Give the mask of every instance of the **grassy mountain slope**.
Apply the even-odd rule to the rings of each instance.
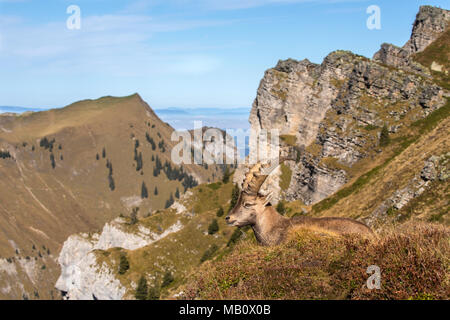
[[[373,162],[371,167],[363,174],[356,177],[335,194],[312,207],[312,212],[318,215],[337,216],[344,216],[362,219],[368,219],[383,202],[397,191],[403,189],[409,185],[416,176],[420,174],[427,159],[433,156],[441,156],[441,171],[448,172],[449,168],[448,160],[450,148],[449,133],[450,119],[450,103],[447,104],[423,120],[417,122],[409,128],[409,134],[392,141],[386,148],[384,156]],[[423,220],[430,220],[431,216],[448,210],[448,179],[442,182],[438,179],[429,188],[435,192],[443,193],[443,197],[437,197],[443,202],[439,205],[431,207],[427,210],[418,210],[416,215],[412,207],[406,213],[406,208],[396,214],[396,218],[404,220],[410,217],[419,218]],[[419,200],[416,205],[421,205]],[[444,219],[448,222],[448,217]]]
[[[447,177],[449,172],[450,132],[450,102],[447,97],[447,104],[420,120],[401,119],[402,127],[394,134],[390,134],[390,141],[379,150],[374,150],[372,156],[349,170],[352,178],[346,185],[333,195],[312,207],[312,214],[323,215],[345,216],[367,220],[380,219],[382,223],[389,222],[403,221],[411,219],[417,219],[425,221],[438,221],[449,225],[449,182]],[[448,29],[424,50],[413,57],[416,61],[431,69],[434,82],[446,90],[449,90],[449,64],[450,30]],[[426,161],[432,156],[439,157],[437,165],[441,177],[431,182],[431,186],[427,186],[425,192],[415,197],[405,206],[399,210],[389,207],[384,209],[381,217],[373,217],[381,206],[387,206],[386,199],[401,191],[408,191],[423,169]],[[432,68],[433,62],[442,66],[442,71],[437,71]]]
[[[224,225],[223,219],[219,219],[220,229],[218,239],[211,242],[209,236],[198,236],[198,231],[191,227],[200,219],[207,219],[201,224],[203,233],[208,220],[212,221],[219,205],[227,209],[231,189],[230,184],[220,186],[216,184],[199,186],[194,189],[194,195],[185,202],[187,210],[201,213],[190,221],[185,230],[147,247],[126,252],[130,262],[130,271],[123,275],[116,275],[128,289],[129,297],[133,298],[132,283],[136,284],[141,276],[146,275],[150,285],[161,284],[164,273],[169,269],[175,276],[175,281],[161,291],[161,298],[214,299],[437,299],[448,298],[450,266],[447,258],[450,253],[448,223],[448,179],[444,181],[435,181],[421,196],[414,199],[401,211],[390,213],[377,225],[377,238],[341,237],[323,230],[295,229],[287,243],[271,248],[257,246],[251,231],[244,232],[246,238],[233,247],[226,246],[226,241],[234,230]],[[388,155],[372,173],[355,187],[351,187],[355,182],[343,188],[350,188],[349,194],[314,214],[361,218],[371,213],[375,207],[422,169],[425,160],[432,155],[439,155],[448,149],[448,104],[412,126],[416,134],[400,144],[393,141],[384,152]],[[375,264],[382,269],[382,290],[367,290],[367,266]],[[118,270],[119,257],[123,250],[113,249],[99,253],[99,264],[106,262],[112,270]],[[211,256],[212,260],[199,264],[202,250],[206,251],[213,243],[217,245],[217,251]],[[286,203],[288,215],[303,214],[297,203]],[[435,193],[439,193],[439,197],[430,199]],[[209,201],[219,197],[219,201]],[[149,219],[139,223],[149,223]],[[403,217],[403,212],[410,213]]]
[[[293,231],[286,243],[275,247],[262,247],[251,241],[241,242],[230,255],[206,263],[192,274],[190,280],[182,289],[183,293],[182,297],[188,299],[296,299],[448,299],[449,271],[448,255],[450,251],[448,240],[450,233],[440,226],[405,225],[400,229],[385,231],[376,239],[369,240],[356,237],[341,237],[319,230],[298,229]],[[381,270],[381,289],[368,290],[367,280],[371,274],[366,272],[370,265],[378,265]]]
[[[59,272],[55,264],[53,255],[42,254],[48,250],[56,255],[67,237],[73,233],[86,232],[100,228],[104,223],[121,214],[129,215],[133,207],[140,207],[140,215],[146,215],[155,210],[163,208],[170,197],[175,198],[176,190],[183,194],[185,180],[169,179],[164,171],[164,162],[170,163],[171,149],[174,144],[171,140],[172,127],[161,121],[145,102],[137,94],[123,98],[105,97],[97,100],[80,101],[62,109],[33,113],[27,113],[17,116],[0,116],[0,149],[5,156],[0,158],[0,223],[2,230],[0,234],[0,260],[5,265],[0,271],[0,298],[22,297],[22,293],[29,297],[34,297],[37,291],[40,298],[49,298]],[[178,171],[179,178],[191,176],[200,183],[212,180],[221,175],[221,170],[216,167],[184,166],[184,176]],[[159,159],[163,168],[157,175],[152,174]],[[35,265],[27,264],[28,274],[19,261],[35,261]],[[148,198],[142,198],[142,183],[146,185]],[[16,282],[25,284],[25,288],[10,286]],[[37,279],[41,273],[45,275],[42,281]],[[5,272],[14,266],[16,272]]]
[[[323,230],[299,228],[293,231],[285,244],[269,248],[259,246],[253,238],[239,242],[230,254],[217,255],[215,259],[206,263],[192,273],[187,283],[175,291],[183,291],[182,298],[193,299],[448,299],[450,295],[449,232],[449,162],[450,156],[449,133],[450,123],[448,104],[412,126],[408,138],[393,141],[383,152],[384,156],[373,164],[371,170],[357,177],[335,194],[312,207],[311,215],[352,217],[360,219],[370,217],[374,210],[395,192],[403,188],[422,171],[426,160],[433,156],[438,156],[440,178],[427,185],[425,191],[411,200],[400,211],[389,208],[384,216],[377,217],[376,224],[377,236],[372,239],[364,239],[357,236],[338,236]],[[381,290],[368,290],[366,282],[370,275],[366,271],[371,264],[381,268]],[[293,202],[285,204],[288,215],[306,214],[300,210],[306,207]]]
[[[164,237],[160,240],[135,250],[126,250],[122,248],[113,248],[106,250],[96,250],[97,264],[99,268],[103,266],[112,271],[114,275],[126,289],[125,299],[134,299],[136,285],[142,276],[146,277],[149,287],[157,287],[163,297],[186,281],[187,276],[204,261],[209,259],[220,252],[224,252],[228,250],[227,244],[234,232],[234,228],[227,226],[223,216],[217,217],[218,207],[228,209],[231,192],[233,187],[232,183],[217,182],[212,184],[204,184],[193,189],[183,197],[171,208],[155,212],[151,216],[138,219],[135,224],[130,224],[129,218],[125,223],[124,231],[130,234],[138,234],[141,229],[146,228],[159,235],[170,226],[176,224],[181,224],[181,229]],[[119,273],[121,256],[125,256],[128,262],[129,268],[123,273]],[[173,277],[173,281],[163,286],[164,275],[168,273]],[[211,230],[212,221],[217,221],[218,230]]]
[[[449,76],[450,68],[450,28],[445,32],[436,40],[431,44],[422,52],[416,54],[414,58],[416,61],[427,67],[431,69],[434,77],[438,80],[440,85],[450,91],[450,74]]]

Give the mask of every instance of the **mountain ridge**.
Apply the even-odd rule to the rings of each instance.
[[[170,151],[174,144],[171,140],[173,128],[161,120],[138,94],[122,98],[104,97],[99,99],[78,101],[64,108],[26,114],[0,117],[0,150],[11,156],[0,159],[0,219],[2,226],[0,237],[0,259],[5,270],[13,270],[8,273],[0,272],[0,297],[31,298],[38,292],[40,298],[55,298],[60,295],[53,287],[59,272],[56,257],[64,241],[71,234],[95,230],[121,214],[128,216],[139,206],[139,216],[145,216],[156,210],[164,208],[171,201],[197,183],[217,180],[222,174],[222,168],[211,166],[207,168],[191,165],[180,167],[172,165],[168,176],[171,157]]]

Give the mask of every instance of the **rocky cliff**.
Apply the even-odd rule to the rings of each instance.
[[[438,38],[441,33],[447,30],[450,17],[450,11],[448,10],[430,6],[421,6],[414,22],[411,38],[403,47],[410,55],[421,52],[434,41]]]
[[[176,283],[182,282],[188,273],[200,263],[208,259],[228,242],[234,230],[226,224],[224,218],[220,219],[215,215],[219,206],[227,208],[233,185],[230,181],[228,184],[216,183],[199,186],[187,192],[168,209],[152,212],[149,216],[133,220],[128,217],[119,217],[108,223],[99,232],[74,234],[65,241],[58,258],[61,273],[55,285],[56,289],[63,294],[65,300],[109,300],[134,299],[137,285],[141,277],[145,278],[150,286],[160,287],[161,291],[166,291],[169,285],[161,283],[165,274],[170,273]],[[0,271],[7,273],[15,273],[9,264],[0,263]],[[119,273],[121,257],[126,257],[129,268]],[[209,227],[216,218],[217,230],[212,232]]]
[[[415,22],[411,37],[407,44],[402,48],[386,44],[370,59],[345,51],[335,51],[328,55],[320,65],[312,63],[308,60],[298,61],[291,59],[281,61],[272,69],[267,70],[260,84],[251,112],[249,120],[253,129],[257,131],[263,129],[278,129],[285,144],[295,145],[302,152],[299,163],[289,162],[288,166],[292,172],[292,178],[288,188],[278,197],[283,197],[287,200],[302,200],[306,205],[316,203],[337,191],[356,175],[362,162],[373,159],[383,151],[380,147],[380,131],[386,125],[392,137],[400,137],[406,135],[410,124],[425,117],[445,104],[448,93],[433,80],[429,69],[415,61],[413,54],[422,51],[447,29],[450,16],[447,10],[425,6],[420,9]],[[268,180],[265,189],[280,190],[278,178],[274,177]],[[235,182],[239,181],[243,175],[237,175]]]
[[[107,263],[99,264],[94,250],[106,250],[118,247],[128,250],[135,250],[144,247],[164,238],[169,234],[180,231],[183,226],[179,220],[159,235],[141,225],[135,233],[125,230],[127,224],[123,218],[118,218],[111,222],[106,224],[101,232],[90,235],[86,234],[74,235],[68,238],[65,242],[59,256],[58,261],[61,268],[61,275],[56,284],[57,289],[64,293],[64,298],[72,300],[90,300],[94,299],[107,300],[118,300],[122,299],[126,291],[125,287],[114,276],[116,270],[111,270]]]

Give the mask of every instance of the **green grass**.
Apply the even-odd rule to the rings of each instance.
[[[431,215],[428,221],[431,222],[443,222],[443,219],[444,215],[448,212],[442,212],[440,213],[439,213]]]
[[[448,68],[449,64],[450,40],[450,29],[445,32],[437,39],[431,44],[423,51],[415,55],[414,59],[425,66],[430,67],[433,62],[435,62]]]
[[[430,131],[441,121],[447,118],[450,114],[450,99],[447,99],[447,103],[442,107],[436,110],[429,115],[425,118],[417,121],[413,123],[412,124],[413,127],[418,128],[418,131],[421,135]]]
[[[291,181],[292,175],[292,171],[289,167],[284,164],[281,164],[281,172],[282,172],[280,177],[279,184],[280,188],[284,191],[288,189]]]
[[[372,131],[377,129],[380,127],[373,125],[369,124],[365,126],[364,129],[368,131]]]
[[[217,183],[212,183],[207,185],[207,187],[213,190],[217,190],[220,189],[221,185],[222,187],[222,183],[220,182],[215,182]]]
[[[280,137],[282,141],[286,143],[288,145],[292,146],[296,146],[297,138],[295,135],[281,135]]]
[[[414,56],[414,60],[415,60],[425,66],[430,67],[433,62],[435,62],[444,67],[444,71],[450,71],[450,29],[449,29],[440,36],[440,37],[431,44],[422,52],[418,53]],[[449,73],[432,71],[433,78],[438,85],[450,91],[450,78]]]

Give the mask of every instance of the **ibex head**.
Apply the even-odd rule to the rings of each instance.
[[[240,195],[235,206],[226,218],[227,223],[237,227],[241,227],[255,224],[258,215],[263,213],[267,206],[270,206],[270,202],[271,194],[264,196],[259,193],[261,187],[269,175],[276,169],[279,164],[286,160],[291,159],[290,157],[280,157],[279,161],[274,162],[267,164],[258,163],[251,168],[245,176]]]

